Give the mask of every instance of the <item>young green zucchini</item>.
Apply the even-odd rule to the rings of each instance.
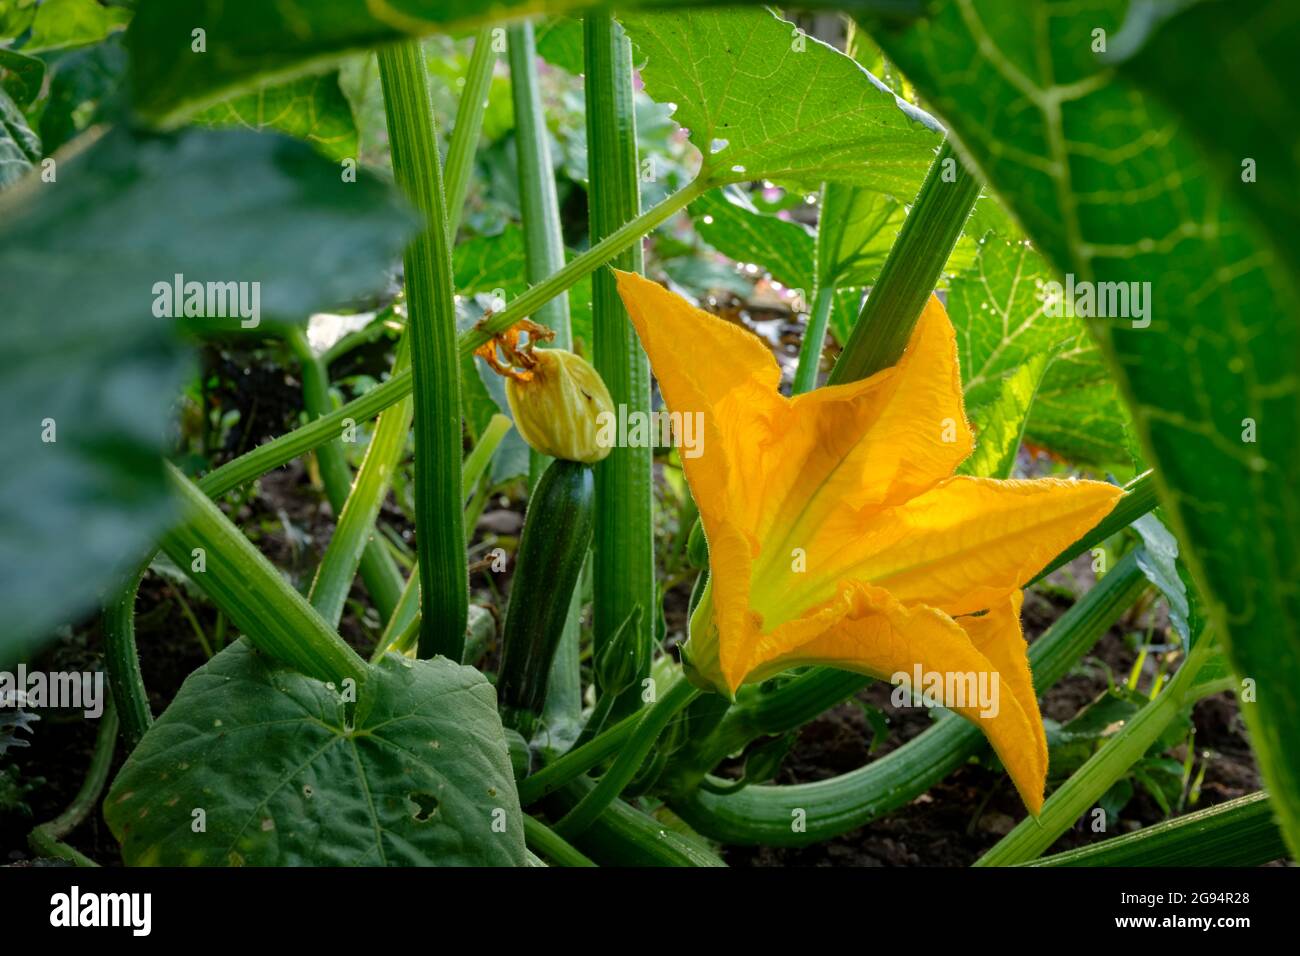
[[[519,549],[503,633],[503,650],[496,688],[504,721],[528,737],[545,700],[548,675],[592,536],[595,504],[594,480],[591,465],[557,458],[546,468],[531,496]]]

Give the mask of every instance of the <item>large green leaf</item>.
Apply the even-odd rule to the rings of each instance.
[[[973,409],[995,400],[1004,378],[1039,354],[1053,356],[1035,397],[1025,437],[1076,461],[1098,464],[1116,463],[1127,460],[1127,415],[1100,352],[1079,318],[1045,315],[1043,287],[1054,278],[1046,262],[1026,244],[988,236],[980,245],[976,263],[952,279],[947,306],[957,332],[967,405]]]
[[[264,0],[141,0],[129,34],[135,66],[133,84],[136,106],[148,120],[172,125],[189,113],[270,78],[284,79],[337,61],[348,54],[412,36],[461,30],[540,12],[563,14],[601,6],[663,8],[715,4],[732,0],[625,0],[619,3],[597,0],[394,0],[336,0],[314,3],[298,0],[269,3]],[[913,17],[921,13],[925,0],[811,0],[806,6],[831,6],[853,11],[877,11],[895,17]],[[192,30],[206,29],[204,55],[192,52]]]
[[[121,26],[130,18],[130,11],[122,6],[114,7],[105,6],[96,0],[42,0],[31,23],[31,34],[22,47],[25,52],[53,50],[96,43]]]
[[[1257,753],[1293,852],[1300,852],[1300,541],[1300,315],[1294,244],[1296,157],[1290,123],[1300,21],[1286,0],[1254,4],[1246,16],[1239,5],[1193,8],[1157,31],[1175,31],[1130,57],[1124,73],[1164,90],[1175,111],[1131,82],[1092,52],[1099,36],[1117,40],[1127,5],[1121,0],[1065,5],[1036,0],[1014,5],[995,0],[946,0],[930,20],[901,31],[875,29],[875,37],[935,108],[1056,270],[1085,282],[1149,283],[1149,326],[1118,317],[1090,321],[1129,402],[1138,439],[1153,464],[1171,526],[1188,548],[1187,558],[1216,629],[1228,638],[1237,673],[1256,682],[1256,702],[1243,705]],[[1290,196],[1276,208],[1240,179],[1241,160],[1270,157],[1284,168],[1258,167]],[[1230,157],[1239,171],[1229,187],[1221,171]],[[1199,50],[1209,59],[1188,63]]]
[[[333,159],[357,158],[358,133],[351,106],[339,86],[338,71],[316,76],[305,76],[281,84],[268,84],[253,92],[216,104],[193,117],[194,122],[215,127],[242,127],[254,130],[273,129],[310,142]]]
[[[939,135],[931,117],[902,100],[847,56],[816,39],[804,36],[790,23],[762,10],[735,10],[626,15],[622,18],[636,47],[647,60],[641,71],[647,92],[659,102],[676,104],[675,117],[704,157],[701,178],[713,184],[768,179],[815,191],[825,181],[844,182],[908,198],[913,197],[931,162]]]
[[[71,616],[82,613],[148,550],[169,519],[161,458],[172,402],[187,363],[173,319],[155,316],[155,283],[172,283],[177,273],[190,281],[258,283],[262,316],[299,317],[377,289],[414,223],[388,187],[369,175],[344,183],[336,166],[302,143],[271,135],[193,129],[172,137],[141,137],[115,130],[74,155],[59,157],[56,183],[43,183],[34,175],[0,197],[0,274],[5,296],[0,334],[0,441],[10,457],[0,476],[0,602],[7,614],[0,636],[0,661]],[[241,317],[224,320],[237,329]]]
[[[375,667],[351,713],[341,690],[280,666],[241,640],[193,673],[123,766],[104,802],[104,814],[128,865],[317,865],[523,865],[524,849],[522,818],[494,690],[481,673],[443,658],[413,661],[390,653]]]

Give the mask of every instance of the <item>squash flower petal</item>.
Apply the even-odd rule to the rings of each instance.
[[[997,687],[996,707],[969,700],[941,701],[985,732],[1031,812],[1040,808],[1047,768],[1046,741],[1020,626],[1021,589],[1047,562],[1107,515],[1123,491],[1105,483],[1072,479],[994,480],[953,475],[975,444],[964,410],[955,332],[939,299],[931,297],[898,364],[863,380],[788,398],[779,393],[780,370],[768,347],[747,331],[694,307],[680,297],[634,273],[617,272],[618,287],[671,412],[702,415],[702,454],[682,459],[709,546],[711,579],[692,618],[684,655],[692,681],[726,694],[795,666],[825,664],[915,686],[914,675],[971,675]]]

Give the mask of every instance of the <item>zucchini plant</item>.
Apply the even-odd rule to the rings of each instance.
[[[909,827],[917,798],[977,806],[954,864],[1044,866],[1258,864],[1300,853],[1300,608],[1296,608],[1300,485],[1295,155],[1276,135],[1300,26],[1282,0],[1262,0],[1245,16],[1223,0],[1197,0],[1155,15],[1137,0],[1061,6],[1042,0],[846,0],[809,19],[753,4],[487,0],[272,5],[246,0],[0,3],[0,437],[13,451],[0,494],[0,783],[29,800],[48,752],[27,675],[76,659],[112,691],[88,733],[85,778],[30,830],[22,852],[81,865],[719,865],[846,840],[871,850],[882,821]],[[1245,793],[1213,788],[1216,756],[1196,736],[1211,705],[1239,717]],[[863,741],[858,765],[819,761],[816,729],[836,721]],[[85,821],[101,813],[112,841],[94,843]]]

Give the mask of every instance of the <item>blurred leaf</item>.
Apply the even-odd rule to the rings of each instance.
[[[16,39],[28,30],[36,13],[37,0],[0,0],[0,42],[6,42]]]
[[[100,41],[112,31],[124,25],[130,17],[130,11],[122,7],[107,7],[94,0],[42,0],[31,24],[31,35],[22,47],[27,53],[86,45]]]
[[[28,127],[26,119],[15,103],[4,90],[0,90],[0,191],[6,188],[27,174],[35,163],[40,161],[42,153],[39,137]]]
[[[923,27],[873,30],[873,35],[939,113],[1055,269],[1090,282],[1149,283],[1149,327],[1114,318],[1090,322],[1134,414],[1135,430],[1159,479],[1169,524],[1190,552],[1186,555],[1217,632],[1227,637],[1237,674],[1257,681],[1257,701],[1242,708],[1292,852],[1300,852],[1300,622],[1300,533],[1300,443],[1300,256],[1295,243],[1300,154],[1293,148],[1300,17],[1290,0],[1195,5],[1165,22],[1119,72],[1091,52],[1095,30],[1118,42],[1128,4],[1121,0],[1067,6],[1036,0],[1013,5],[985,0],[942,0]],[[1243,181],[1246,158],[1259,159],[1256,182]],[[1149,84],[1173,107],[1141,92]]]
[[[273,76],[283,80],[295,74],[317,70],[348,55],[407,37],[459,31],[520,16],[547,12],[571,13],[612,4],[598,0],[560,0],[539,6],[536,0],[406,0],[381,5],[370,0],[332,0],[328,3],[307,3],[295,0],[267,4],[266,0],[141,0],[128,38],[136,67],[133,82],[136,105],[147,121],[169,125],[179,122],[188,113]],[[883,10],[895,19],[918,15],[924,4],[916,0],[823,0],[811,4],[860,11]],[[617,7],[679,8],[691,0],[624,0]],[[191,54],[191,31],[198,24],[207,30],[207,56]]]
[[[647,92],[658,101],[678,105],[674,116],[703,156],[702,178],[713,185],[767,179],[815,190],[826,180],[849,183],[908,198],[914,196],[932,160],[940,136],[927,115],[898,98],[851,59],[815,38],[803,36],[792,24],[764,10],[681,10],[663,14],[626,14],[621,17],[637,49],[648,61],[640,70]]]
[[[45,61],[0,46],[0,84],[17,106],[24,109],[28,107],[40,92],[46,69]]]
[[[215,105],[195,115],[192,119],[196,124],[214,127],[242,127],[253,130],[273,129],[313,143],[326,155],[334,159],[357,158],[358,134],[350,104],[340,88],[338,71],[325,74],[303,77],[282,84],[269,84],[255,91]]]
[[[957,333],[967,406],[974,409],[994,401],[1003,377],[1038,355],[1055,355],[1039,387],[1025,434],[1028,440],[1047,447],[1075,461],[1102,464],[1126,460],[1125,432],[1127,419],[1117,391],[1097,349],[1080,320],[1068,316],[1054,317],[1044,315],[1042,285],[1053,278],[1046,263],[1024,243],[988,238],[981,243],[975,265],[952,280],[947,307]]]
[[[104,41],[87,48],[68,52],[54,58],[50,66],[49,92],[40,119],[40,133],[47,152],[52,153],[68,141],[115,109],[115,97],[124,79],[127,68],[127,57],[120,33],[109,34]]]
[[[1026,362],[1001,380],[996,397],[969,413],[977,437],[975,451],[957,468],[960,474],[1003,479],[1011,478],[1027,420],[1033,406],[1036,393],[1051,362],[1051,355],[1044,352],[1030,356]]]
[[[301,316],[375,289],[398,256],[414,220],[387,187],[369,175],[344,184],[336,167],[299,142],[262,134],[189,130],[175,137],[138,137],[119,129],[59,163],[56,185],[29,179],[0,197],[0,275],[4,276],[6,320],[0,327],[0,401],[9,412],[0,423],[0,440],[13,456],[0,478],[0,602],[8,610],[0,644],[0,662],[71,617],[86,612],[148,550],[169,519],[161,458],[173,398],[187,364],[171,319],[154,316],[155,284],[183,274],[185,281],[259,283],[261,312],[268,316]]]
[[[537,53],[549,63],[578,77],[584,73],[584,43],[582,21],[571,17],[557,16],[549,18],[537,26],[535,36]]]
[[[524,860],[523,828],[506,742],[490,683],[477,671],[442,658],[411,661],[389,653],[360,690],[355,714],[346,713],[340,690],[276,664],[241,639],[193,673],[124,764],[104,802],[105,816],[128,865],[288,866],[429,865],[454,866],[521,865]],[[205,830],[194,833],[193,809],[205,810]]]

